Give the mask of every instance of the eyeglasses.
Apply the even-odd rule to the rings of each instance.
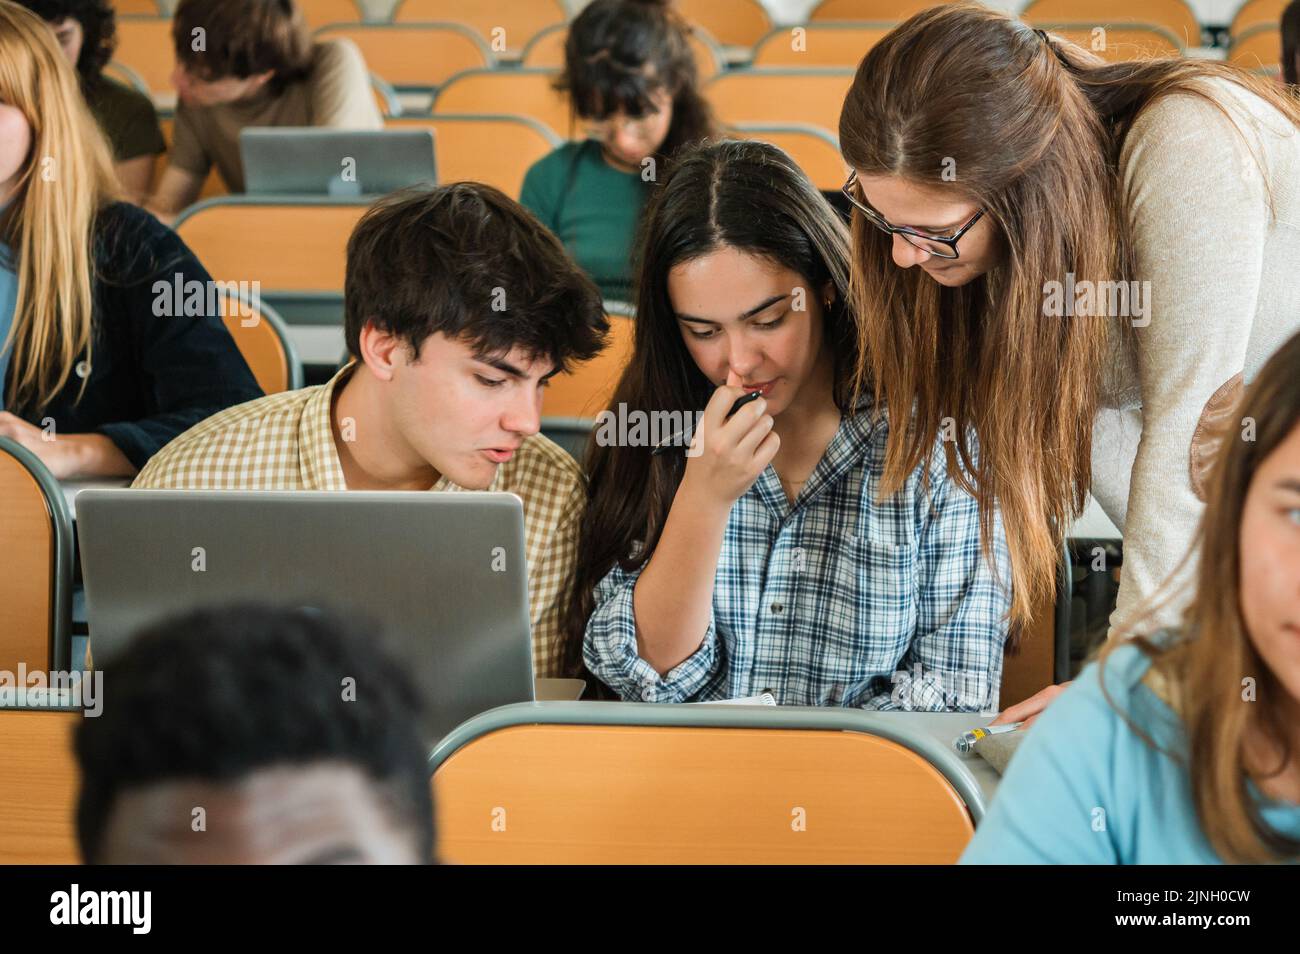
[[[983,215],[985,210],[981,209],[950,236],[938,236],[907,227],[900,227],[892,225],[878,212],[866,204],[855,195],[857,179],[857,174],[855,170],[842,188],[842,192],[855,208],[861,212],[868,221],[887,234],[899,234],[910,244],[934,256],[946,259],[955,259],[959,257],[957,246],[958,241]]]

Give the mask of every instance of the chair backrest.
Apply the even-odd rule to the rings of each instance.
[[[169,163],[174,133],[174,114],[160,114],[158,118],[160,127],[167,149],[164,153],[159,154],[155,161],[154,182],[157,183]],[[198,201],[228,195],[228,189],[215,163],[211,167],[201,189]]]
[[[832,67],[855,68],[870,49],[898,25],[893,22],[864,23],[811,23],[797,27],[778,27],[764,36],[754,48],[752,67]]]
[[[116,30],[119,43],[113,57],[137,74],[154,95],[172,90],[171,79],[176,63],[172,36],[172,18],[156,16],[118,16]]]
[[[520,195],[524,178],[531,165],[555,149],[562,140],[545,125],[523,116],[497,115],[480,116],[457,115],[433,115],[389,119],[384,126],[391,129],[428,129],[433,132],[439,182],[476,181],[492,185],[517,200]]]
[[[823,0],[810,11],[807,18],[810,23],[820,21],[893,21],[900,22],[927,8],[940,5],[951,0]]]
[[[1094,26],[1076,23],[1038,25],[1045,30],[1113,62],[1182,55],[1185,51],[1179,39],[1167,29],[1154,25],[1126,24],[1115,26]]]
[[[150,16],[158,16],[164,13],[157,0],[115,0],[113,7],[117,16],[137,15]]]
[[[552,69],[558,70],[564,66],[564,50],[569,25],[561,23],[545,29],[531,39],[523,51],[521,65],[529,68]],[[721,54],[716,43],[703,28],[697,26],[689,35],[688,41],[694,54],[698,79],[702,82],[717,74],[722,69]]]
[[[848,177],[848,169],[840,153],[836,139],[832,134],[818,127],[797,124],[781,125],[739,124],[729,131],[736,137],[773,143],[790,155],[819,190],[833,192],[840,190]]]
[[[543,417],[541,421],[541,433],[570,454],[580,465],[583,461],[586,447],[595,424],[591,419],[575,418]]]
[[[554,70],[521,69],[506,70],[469,70],[452,77],[436,93],[430,112],[438,114],[484,115],[509,114],[527,116],[540,122],[561,138],[568,138],[571,121],[570,105],[567,98],[553,88]]]
[[[806,69],[768,68],[739,70],[720,74],[706,85],[705,94],[722,122],[729,124],[749,123],[772,124],[810,124],[837,136],[842,105],[852,83],[854,70],[838,68]]]
[[[302,364],[297,351],[288,334],[288,329],[280,315],[268,304],[238,295],[235,301],[227,301],[223,321],[261,389],[268,395],[302,387],[304,378]]]
[[[1246,30],[1232,40],[1228,53],[1229,62],[1248,69],[1259,70],[1277,70],[1281,66],[1282,48],[1281,32],[1277,27],[1264,24]]]
[[[4,572],[0,574],[0,671],[17,672],[20,663],[42,671],[68,668],[71,648],[70,643],[74,550],[71,518],[60,485],[33,453],[7,438],[0,438],[0,553],[4,554]]]
[[[463,70],[493,67],[494,59],[486,43],[472,29],[457,23],[333,24],[316,31],[315,37],[320,41],[345,37],[356,44],[364,56],[367,68],[397,88],[431,89],[442,84],[451,76]]]
[[[757,0],[675,0],[674,5],[678,12],[690,23],[704,28],[715,41],[724,46],[739,46],[750,47],[772,28],[772,22],[764,6]]]
[[[263,201],[240,196],[205,201],[189,208],[177,219],[175,230],[205,266],[215,281],[260,282],[262,292],[341,292],[344,286],[347,241],[354,227],[368,207],[367,203],[320,200],[268,199]]]
[[[1035,26],[1047,23],[1074,23],[1105,26],[1133,23],[1148,24],[1163,27],[1171,32],[1186,47],[1201,46],[1201,29],[1194,13],[1183,0],[1031,0],[1021,13],[1021,18]]]
[[[392,14],[393,22],[450,22],[461,23],[477,32],[489,44],[492,51],[506,59],[516,59],[529,40],[546,27],[567,20],[567,12],[562,0],[474,0],[468,3],[463,0],[400,0]]]
[[[1262,25],[1269,25],[1279,29],[1282,14],[1292,0],[1247,0],[1237,10],[1232,20],[1229,30],[1229,35],[1235,38],[1250,28]]]
[[[619,315],[609,315],[610,334],[606,348],[593,359],[551,379],[543,398],[543,410],[547,417],[592,419],[608,407],[622,372],[632,353],[634,326],[634,319]]]
[[[492,719],[500,725],[463,740],[469,722],[442,742],[432,758],[440,858],[450,863],[735,864],[830,863],[879,864],[955,862],[973,833],[972,810],[943,772],[914,749],[866,730],[831,730],[838,713],[815,713],[813,720],[826,728],[779,727],[786,716],[745,711],[744,718],[719,726],[697,707],[585,702],[564,704],[575,717],[560,725],[540,718],[549,703],[520,708],[517,718],[499,708]]]
[[[316,29],[330,24],[359,23],[364,19],[363,11],[355,0],[306,0],[299,4],[303,12],[309,28]]]
[[[1070,607],[1073,586],[1072,563],[1068,549],[1063,547],[1062,562],[1058,565],[1057,584],[1053,599],[1035,607],[1032,624],[1012,634],[1005,651],[1000,694],[1000,708],[1004,709],[1028,698],[1043,689],[1069,679]]]
[[[0,708],[0,865],[75,864],[81,861],[75,833],[75,808],[78,795],[78,771],[72,747],[72,734],[82,711]]]
[[[383,118],[392,118],[402,115],[403,111],[395,89],[378,74],[371,72],[370,77],[372,96]]]

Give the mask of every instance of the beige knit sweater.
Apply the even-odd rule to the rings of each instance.
[[[1212,104],[1187,93],[1163,97],[1136,118],[1120,157],[1136,248],[1139,280],[1150,282],[1150,309],[1147,319],[1115,319],[1118,330],[1093,443],[1093,495],[1124,536],[1124,559],[1117,610],[1111,619],[1112,628],[1141,617],[1153,596],[1161,600],[1170,588],[1160,589],[1188,553],[1203,508],[1191,481],[1190,446],[1208,400],[1237,374],[1249,383],[1269,356],[1300,327],[1300,133],[1270,105],[1230,82],[1207,80],[1208,91],[1235,117],[1236,125]],[[1153,618],[1160,625],[1174,620],[1189,597],[1185,588]],[[1229,434],[1241,440],[1239,414]]]

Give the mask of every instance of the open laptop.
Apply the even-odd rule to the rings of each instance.
[[[256,195],[324,195],[342,197],[381,195],[418,183],[436,184],[436,168],[432,130],[346,130],[312,127],[251,127],[241,130],[240,141],[246,193]]]
[[[110,694],[113,663],[143,626],[170,614],[212,604],[249,601],[337,610],[375,620],[381,626],[381,643],[410,674],[426,699],[428,739],[433,743],[463,721],[490,708],[534,699],[522,504],[515,495],[500,493],[119,490],[85,490],[77,499],[78,532],[87,603],[91,647],[96,668],[104,670]]]

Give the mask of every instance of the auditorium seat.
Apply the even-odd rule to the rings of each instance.
[[[0,437],[0,553],[4,553],[4,572],[0,574],[0,671],[16,673],[21,665],[42,671],[68,668],[71,654],[71,606],[75,555],[72,522],[60,485],[36,455],[9,438]]]
[[[437,115],[409,116],[386,120],[385,127],[391,129],[429,129],[434,135],[437,174],[439,182],[476,181],[492,185],[515,199],[519,199],[525,174],[532,164],[548,154],[561,143],[560,138],[546,126],[528,117],[503,115]]]
[[[958,859],[984,810],[979,786],[951,749],[891,715],[857,710],[576,702],[519,704],[499,708],[464,723],[438,744],[431,758],[440,858],[452,864],[950,864]]]

